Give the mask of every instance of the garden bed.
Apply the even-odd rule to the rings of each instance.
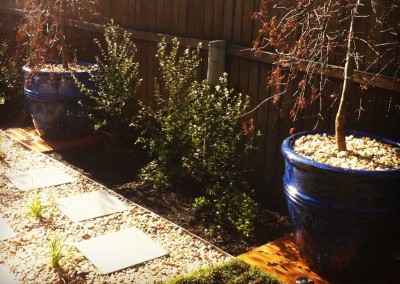
[[[246,252],[254,248],[276,239],[291,232],[291,227],[288,219],[286,215],[272,211],[267,208],[260,207],[260,213],[256,223],[254,235],[249,238],[242,237],[234,230],[226,230],[218,236],[213,236],[209,234],[206,225],[202,222],[193,205],[194,199],[193,191],[188,184],[183,190],[165,190],[161,191],[152,187],[144,187],[139,185],[135,182],[139,169],[148,163],[148,159],[139,148],[134,158],[129,159],[114,157],[108,157],[103,154],[103,145],[99,144],[90,147],[65,150],[51,153],[50,156],[74,168],[78,171],[90,177],[128,199],[160,215],[174,223],[203,238],[232,255],[238,255]]]

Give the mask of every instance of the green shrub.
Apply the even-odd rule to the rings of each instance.
[[[194,272],[190,275],[167,281],[166,283],[171,284],[241,284],[245,283],[252,284],[280,284],[281,282],[275,278],[265,273],[259,269],[251,266],[240,260],[235,259],[223,264],[204,268]]]
[[[158,45],[158,51],[157,56],[159,60],[160,72],[160,76],[156,82],[155,91],[155,100],[153,106],[146,106],[140,102],[140,107],[139,114],[136,121],[136,125],[141,132],[137,142],[141,142],[154,158],[156,159],[143,170],[141,176],[143,182],[152,178],[157,187],[165,188],[188,180],[188,173],[184,167],[184,158],[189,155],[191,139],[190,134],[186,129],[190,122],[189,109],[191,104],[190,97],[190,85],[196,79],[197,73],[197,69],[200,63],[200,45],[197,49],[190,51],[187,47],[182,56],[178,57],[179,42],[174,38],[172,48],[168,54],[167,49],[167,45],[164,40]]]
[[[138,72],[139,64],[135,62],[135,57],[137,49],[131,38],[130,32],[119,32],[119,27],[113,24],[109,24],[105,26],[105,48],[96,38],[95,40],[100,52],[99,56],[96,56],[96,63],[98,66],[98,71],[90,74],[90,81],[94,84],[93,88],[89,88],[78,82],[77,83],[90,99],[85,104],[95,129],[103,130],[112,134],[112,138],[108,145],[107,149],[111,154],[126,153],[134,142],[133,130],[129,128],[134,114],[134,97],[141,82]]]
[[[170,52],[167,52],[167,45],[164,41],[159,44],[158,56],[160,64],[160,76],[156,86],[155,102],[153,106],[146,106],[142,104],[136,124],[141,130],[141,135],[137,141],[144,144],[149,150],[154,159],[148,166],[143,169],[140,177],[142,183],[150,181],[155,186],[161,188],[184,187],[190,184],[190,188],[198,188],[195,204],[212,232],[218,233],[217,229],[222,228],[233,227],[246,236],[250,236],[253,229],[254,220],[256,216],[256,207],[252,197],[253,193],[245,179],[245,171],[243,165],[243,152],[239,146],[243,137],[240,133],[238,126],[238,117],[244,114],[248,103],[248,98],[240,94],[236,95],[228,88],[226,74],[221,80],[221,84],[215,87],[211,87],[206,80],[201,82],[196,81],[198,67],[200,63],[200,46],[194,50],[187,49],[179,56],[179,43],[175,38]]]
[[[185,161],[185,165],[192,175],[199,180],[203,188],[202,205],[197,198],[195,204],[198,209],[207,209],[201,212],[213,233],[220,226],[226,227],[232,225],[245,236],[249,237],[253,230],[256,213],[256,205],[252,198],[253,193],[245,177],[246,171],[243,165],[243,153],[239,146],[243,137],[238,128],[238,117],[244,114],[248,104],[248,98],[240,94],[234,95],[232,90],[228,90],[227,75],[220,79],[220,84],[212,89],[206,81],[199,83],[194,83],[190,94],[193,102],[192,109],[193,116],[188,130],[191,135],[192,146],[190,155]]]
[[[4,40],[0,44],[0,119],[3,121],[11,119],[16,117],[25,107],[25,99],[23,93],[23,77],[21,69],[22,65],[20,60],[16,57],[11,57],[8,44],[8,42]]]

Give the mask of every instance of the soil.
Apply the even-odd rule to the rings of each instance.
[[[72,167],[76,170],[102,184],[128,199],[152,211],[170,221],[201,237],[234,256],[238,255],[283,236],[291,231],[291,226],[286,215],[281,213],[275,212],[260,205],[260,214],[258,217],[255,232],[253,238],[243,238],[234,231],[224,231],[220,236],[210,236],[207,232],[207,228],[195,211],[193,206],[194,198],[190,192],[190,187],[184,191],[163,191],[157,190],[151,187],[144,187],[139,185],[135,182],[139,169],[148,163],[148,158],[144,155],[143,151],[138,151],[134,158],[130,159],[115,157],[117,156],[109,157],[103,155],[103,146],[99,144],[90,147],[66,150],[49,154],[54,158]]]

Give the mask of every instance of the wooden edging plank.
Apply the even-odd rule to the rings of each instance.
[[[310,269],[303,259],[302,259],[296,246],[294,234],[290,234],[260,247],[254,249],[237,257],[249,264],[257,267],[264,271],[273,275],[280,280],[289,283],[295,283],[295,280],[300,277],[307,277],[313,280],[315,284],[327,284],[362,283],[360,282],[344,282],[332,280],[318,275]],[[394,283],[390,280],[396,279],[398,270],[400,267],[400,262],[390,264],[378,279],[371,279],[371,281],[365,282],[361,282],[366,284],[389,283]],[[399,250],[396,254],[400,254]],[[395,254],[394,258],[397,259]]]
[[[48,139],[42,139],[33,129],[28,127],[29,128],[14,128],[8,129],[4,131],[6,135],[24,145],[24,146],[36,151],[44,153],[49,153],[54,151],[61,150],[69,148],[74,148],[88,145],[97,143],[108,139],[111,135],[107,133],[103,132],[99,132],[89,135],[73,139],[64,140]]]

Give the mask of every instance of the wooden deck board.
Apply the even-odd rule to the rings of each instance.
[[[6,135],[15,140],[19,142],[25,146],[33,150],[44,153],[48,153],[61,150],[72,148],[85,146],[98,143],[107,139],[111,136],[104,132],[98,132],[91,134],[78,138],[62,140],[52,139],[48,139],[40,137],[36,131],[32,128],[28,127],[29,128],[12,128],[5,130]]]
[[[302,259],[300,256],[295,243],[294,235],[290,234],[275,241],[254,249],[237,257],[251,265],[258,267],[264,271],[275,276],[281,281],[289,283],[295,283],[295,280],[300,277],[307,277],[313,280],[315,284],[327,284],[362,283],[360,282],[341,282],[335,281],[322,277],[311,271],[307,264]],[[392,283],[397,283],[395,279],[397,278],[400,270],[399,251],[397,251],[394,257],[396,260],[383,274],[380,278],[369,282],[361,282],[365,284]]]

